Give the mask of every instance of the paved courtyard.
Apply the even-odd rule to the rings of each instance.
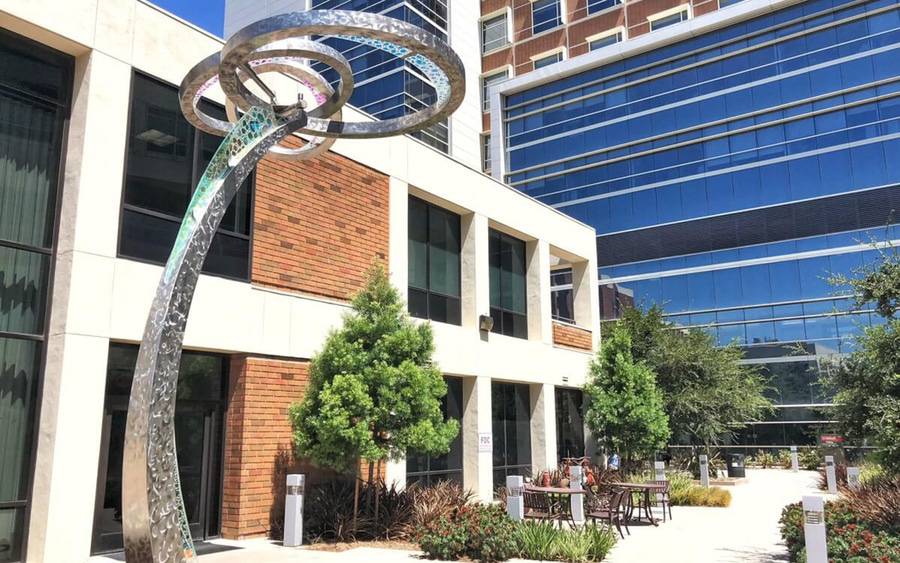
[[[786,504],[800,499],[803,494],[815,493],[816,472],[796,472],[774,470],[748,470],[748,480],[743,484],[730,488],[733,498],[730,508],[673,507],[673,519],[655,528],[649,525],[631,526],[631,535],[616,546],[607,560],[611,563],[632,563],[638,561],[651,561],[655,563],[743,562],[756,563],[786,560],[786,550],[780,540],[777,523],[782,507]],[[346,562],[387,563],[422,560],[419,553],[364,547],[338,552],[285,548],[266,540],[231,541],[217,540],[212,547],[223,551],[200,556],[200,563],[275,563],[290,562],[319,563]],[[121,561],[121,558],[94,557],[90,563]]]

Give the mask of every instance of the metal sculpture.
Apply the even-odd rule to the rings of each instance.
[[[268,154],[275,158],[298,160],[311,158],[327,149],[337,138],[379,138],[417,131],[442,119],[459,107],[465,92],[464,69],[458,56],[439,38],[411,24],[377,14],[332,10],[288,13],[261,20],[235,33],[220,52],[203,59],[184,78],[179,93],[182,110],[187,120],[203,131],[225,137],[200,180],[184,217],[152,303],[136,365],[128,411],[123,464],[123,534],[127,561],[135,563],[178,562],[193,559],[195,554],[178,479],[174,426],[177,381],[186,321],[199,274],[217,228],[237,190],[259,160]],[[353,77],[350,64],[337,50],[307,38],[313,36],[339,38],[376,48],[396,56],[425,76],[435,88],[435,103],[413,114],[383,121],[343,122],[341,109],[352,93]],[[299,95],[296,104],[278,105],[274,93],[259,77],[264,72],[277,72],[292,77],[312,98],[311,102]],[[198,104],[204,93],[218,82],[226,97],[227,122],[203,113]],[[309,59],[329,66],[339,78],[334,87],[305,63]],[[301,135],[306,143],[299,147],[278,144],[289,135]],[[263,100],[244,84],[252,80],[269,99]]]

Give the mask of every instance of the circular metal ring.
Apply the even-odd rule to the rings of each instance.
[[[247,111],[250,107],[272,104],[261,99],[246,87],[239,73],[246,66],[255,71],[261,67],[266,68],[260,72],[273,71],[280,71],[293,76],[302,83],[317,82],[327,83],[319,74],[307,66],[299,63],[300,59],[310,59],[326,64],[338,74],[339,80],[337,88],[329,88],[329,99],[307,112],[312,117],[327,117],[332,115],[348,101],[353,91],[354,81],[350,64],[340,52],[326,45],[303,39],[292,39],[286,42],[280,41],[278,46],[265,45],[241,58],[236,66],[220,65],[218,71],[219,83],[225,95],[235,103],[240,110]]]
[[[186,119],[194,126],[203,131],[218,136],[224,136],[234,127],[231,122],[218,119],[208,115],[199,109],[199,102],[208,89],[219,82],[220,53],[217,52],[207,57],[195,65],[184,77],[179,88],[179,101],[181,110]]]
[[[431,81],[436,90],[437,100],[433,105],[409,115],[375,122],[351,122],[311,116],[306,127],[298,131],[316,136],[358,138],[374,138],[391,136],[419,130],[441,120],[460,106],[465,93],[464,67],[455,52],[436,36],[414,25],[378,14],[338,10],[313,10],[276,15],[254,23],[240,30],[229,39],[222,51],[220,71],[224,91],[228,81],[228,95],[237,91],[237,70],[254,53],[277,41],[302,36],[333,36],[371,46],[395,55],[415,67]]]
[[[333,115],[339,119],[342,114],[341,107],[344,103],[332,87],[319,73],[304,65],[299,64],[291,57],[274,57],[255,60],[251,64],[254,71],[259,73],[274,72],[283,72],[292,76],[315,94],[317,105],[307,113],[311,115]],[[306,142],[303,146],[296,148],[278,144],[271,147],[268,152],[273,158],[281,160],[298,160],[310,158],[324,152],[333,145],[336,139],[317,136],[308,139],[294,135]],[[237,122],[245,109],[238,108],[232,98],[226,98],[226,114],[231,123]],[[349,86],[352,90],[352,75],[350,75]]]

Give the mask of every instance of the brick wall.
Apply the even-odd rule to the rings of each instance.
[[[265,159],[257,167],[253,245],[252,282],[281,289],[342,299],[347,299],[362,286],[365,272],[376,258],[387,263],[389,230],[389,180],[387,176],[337,154],[330,152],[308,161],[290,162]]]
[[[233,539],[268,535],[274,522],[280,522],[283,517],[277,510],[284,488],[283,481],[288,469],[298,469],[292,462],[291,428],[288,416],[288,409],[292,403],[301,399],[308,383],[308,362],[280,360],[239,355],[231,359],[229,398],[226,420],[221,532],[223,537]]]
[[[584,350],[592,350],[592,332],[582,328],[567,324],[553,321],[553,341],[554,345]]]

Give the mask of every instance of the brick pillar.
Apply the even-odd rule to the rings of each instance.
[[[308,383],[308,362],[243,356],[239,355],[231,359],[229,398],[226,420],[221,535],[229,539],[263,536],[271,534],[280,535],[283,517],[284,475],[289,471],[309,472],[310,467],[301,467],[293,461],[291,437],[292,433],[288,413],[290,405],[301,400]]]

